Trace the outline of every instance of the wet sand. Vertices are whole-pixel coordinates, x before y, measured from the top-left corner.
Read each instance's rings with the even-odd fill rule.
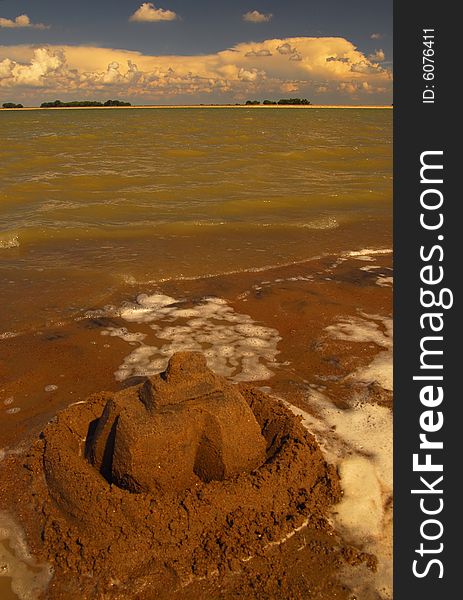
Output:
[[[211,326],[220,325],[226,337],[244,330],[243,337],[231,344],[231,353],[238,354],[254,343],[263,370],[257,369],[253,384],[286,401],[317,438],[329,460],[337,464],[345,497],[333,515],[334,526],[358,551],[376,554],[380,563],[376,574],[364,566],[343,568],[336,550],[330,559],[314,551],[315,546],[329,548],[328,540],[312,540],[311,549],[304,546],[302,531],[284,545],[286,557],[298,552],[296,561],[283,561],[288,587],[284,597],[318,598],[322,600],[348,597],[351,589],[361,598],[390,598],[390,524],[391,504],[390,449],[386,443],[391,434],[391,294],[391,253],[366,252],[351,256],[331,256],[281,268],[187,281],[170,281],[153,289],[128,287],[110,300],[112,310],[97,308],[84,319],[1,340],[0,377],[0,401],[4,426],[0,433],[4,473],[58,411],[100,390],[116,391],[137,382],[138,373],[163,358],[150,349],[171,348],[179,342],[179,328],[185,327],[186,312],[166,313],[159,298],[176,299],[180,311],[201,309],[201,318],[209,327],[205,338],[195,334],[195,340],[205,339],[208,345]],[[21,518],[21,507],[16,506],[14,489],[6,488],[0,499],[0,510]],[[186,597],[217,597],[215,582],[195,583]],[[135,301],[138,293],[152,294],[150,319],[139,319],[144,307]],[[205,297],[223,300],[230,312],[205,312]],[[304,579],[305,569],[321,573],[315,588],[311,588]],[[239,578],[228,577],[225,587],[231,594],[239,588]],[[243,597],[275,597],[275,591],[267,593],[264,587]],[[232,330],[223,325],[224,314],[233,323]],[[368,531],[359,524],[369,514]],[[9,578],[0,578],[3,588],[8,587]],[[230,370],[231,362],[217,362]],[[136,362],[142,353],[144,362]],[[359,474],[367,478],[359,482]]]

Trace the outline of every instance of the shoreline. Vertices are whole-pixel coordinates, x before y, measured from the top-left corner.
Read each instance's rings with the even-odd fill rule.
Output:
[[[15,589],[31,589],[40,571],[42,590],[33,596],[57,600],[97,597],[133,599],[156,585],[168,600],[197,600],[201,598],[274,597],[348,600],[353,597],[392,600],[392,266],[390,196],[390,114],[343,106],[239,105],[159,105],[126,108],[321,108],[310,117],[235,113],[223,111],[203,115],[136,112],[117,122],[111,116],[25,117],[23,122],[5,117],[4,203],[10,232],[0,240],[2,303],[8,308],[0,319],[0,407],[4,424],[0,433],[0,565],[0,598],[18,600]],[[80,473],[98,465],[80,460],[54,461],[52,471],[42,472],[41,464],[51,464],[40,449],[42,443],[53,450],[54,439],[41,436],[66,415],[76,416],[80,424],[71,444],[83,458],[104,405],[93,414],[91,395],[137,398],[148,376],[164,383],[168,360],[178,352],[200,352],[209,369],[235,390],[251,390],[253,404],[265,393],[268,407],[292,411],[284,417],[298,426],[297,441],[313,434],[321,459],[302,467],[302,477],[291,481],[269,455],[264,462],[283,479],[281,484],[255,488],[241,496],[239,510],[214,493],[196,504],[197,494],[220,488],[215,479],[185,487],[166,504],[148,504],[115,482],[111,492],[89,482],[83,505]],[[70,481],[76,514],[90,515],[89,535],[61,526],[61,515],[48,511],[48,492],[40,487],[44,476],[57,482],[52,494]],[[210,425],[200,417],[184,419],[200,435],[192,473],[206,475],[221,444],[208,445]],[[319,471],[321,488],[331,479],[322,472],[328,463],[341,489],[331,496],[337,503],[322,516],[306,475]],[[246,428],[232,411],[226,428],[241,443]],[[190,515],[194,526],[212,522],[211,537],[192,538]],[[285,507],[295,505],[297,512],[274,513],[275,498],[289,492]],[[285,429],[265,425],[271,450]],[[235,539],[245,550],[237,555],[224,554],[221,548],[236,547]],[[26,164],[16,159],[22,149],[34,158]],[[251,546],[245,548],[243,532],[251,530]],[[261,517],[249,519],[245,515],[257,508]],[[210,513],[210,497],[221,506]],[[172,537],[160,531],[166,522]],[[69,440],[66,427],[58,439]],[[64,478],[54,467],[67,469]],[[46,528],[37,515],[46,515]],[[316,501],[317,511],[305,503]]]
[[[120,109],[124,110],[133,109],[201,109],[205,108],[210,109],[271,109],[360,109],[371,109],[375,110],[388,109],[393,109],[393,105],[227,105],[229,104],[219,105],[184,104],[186,105],[144,105],[113,107],[108,106],[86,107],[34,107],[12,108],[0,108],[0,112],[7,111],[12,111],[17,112],[21,111],[44,110],[50,110],[54,111],[59,110],[116,110]]]
[[[390,529],[391,498],[389,448],[391,417],[391,314],[392,254],[370,251],[341,256],[327,256],[302,264],[275,268],[271,271],[233,274],[204,280],[172,281],[152,287],[139,286],[114,306],[89,312],[83,319],[3,340],[5,380],[0,399],[5,425],[0,436],[0,458],[12,481],[28,447],[50,420],[61,410],[73,404],[84,404],[89,395],[100,390],[116,392],[141,381],[142,371],[163,367],[157,363],[181,343],[195,344],[201,341],[227,347],[227,353],[209,353],[216,373],[238,360],[238,371],[227,376],[236,384],[245,364],[241,355],[252,349],[262,368],[249,384],[287,403],[293,413],[302,416],[305,427],[316,436],[326,460],[338,467],[345,499],[333,508],[336,531],[358,551],[378,556],[378,572],[349,567],[343,589],[366,595],[384,589],[380,597],[390,599]],[[22,521],[14,506],[15,489],[5,494],[0,509]],[[174,596],[183,600],[207,589],[210,581],[197,581],[189,596]],[[358,471],[368,474],[366,487],[358,489],[352,484]],[[289,581],[300,591],[305,581],[294,571]],[[323,563],[327,585],[338,572]],[[305,529],[293,537],[297,548],[304,546]],[[233,592],[233,580],[228,580],[227,591]],[[53,589],[59,591],[60,581],[55,581]],[[321,598],[333,597],[328,589]]]

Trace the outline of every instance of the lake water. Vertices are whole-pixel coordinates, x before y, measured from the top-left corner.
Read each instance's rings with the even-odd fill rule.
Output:
[[[115,290],[173,279],[193,278],[297,262],[320,255],[371,247],[391,246],[392,149],[392,110],[292,109],[179,109],[24,111],[0,112],[0,300],[4,309],[0,317],[0,335],[67,319],[87,309],[102,306]]]

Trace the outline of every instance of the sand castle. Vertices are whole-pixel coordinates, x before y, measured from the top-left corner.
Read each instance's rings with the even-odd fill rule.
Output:
[[[117,393],[102,392],[63,410],[47,425],[29,453],[27,463],[30,515],[22,518],[38,534],[29,536],[36,555],[52,564],[56,576],[46,598],[68,600],[71,588],[79,598],[185,598],[185,590],[209,589],[207,597],[218,597],[214,588],[228,572],[228,585],[253,586],[265,576],[265,586],[281,587],[285,569],[276,566],[281,561],[291,563],[294,550],[284,551],[279,547],[303,526],[305,538],[314,540],[305,548],[312,561],[338,565],[341,549],[327,517],[330,506],[341,498],[337,470],[326,462],[315,439],[282,403],[247,384],[235,385],[208,369],[204,357],[196,352],[173,355],[166,371]],[[360,560],[358,552],[342,554]],[[327,577],[315,570],[311,577]],[[280,548],[276,554],[268,555],[272,548]],[[265,564],[258,558],[269,555]]]
[[[107,402],[103,412],[87,439],[86,454],[89,460],[110,482],[133,492],[164,492],[181,491],[200,481],[222,480],[244,473],[249,473],[264,463],[266,443],[256,419],[250,408],[237,388],[208,370],[204,355],[197,353],[178,353],[170,361],[166,372],[147,381],[130,397],[115,397]]]

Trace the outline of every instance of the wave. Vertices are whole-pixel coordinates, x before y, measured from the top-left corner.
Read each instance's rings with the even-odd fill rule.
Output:
[[[376,249],[366,248],[361,250],[344,252],[341,256],[348,257],[352,257],[352,258],[365,256],[374,255],[389,254],[394,251],[390,248]]]
[[[45,241],[73,239],[77,238],[94,240],[98,238],[108,240],[152,236],[155,231],[162,233],[166,232],[172,235],[181,234],[186,231],[220,228],[220,229],[241,230],[245,232],[264,229],[271,230],[299,229],[316,230],[331,230],[341,227],[338,219],[333,216],[320,216],[303,222],[283,221],[257,221],[251,222],[235,220],[210,220],[206,219],[188,220],[160,220],[156,221],[142,220],[132,223],[131,229],[123,227],[120,222],[108,223],[88,223],[81,220],[72,223],[61,220],[51,222],[41,219],[17,232],[0,233],[0,248],[20,247],[19,236],[29,243]],[[79,209],[78,205],[72,202],[64,203],[59,205],[52,201],[44,204],[37,209],[41,213],[64,209]]]
[[[206,273],[197,275],[185,276],[177,275],[144,280],[138,279],[131,275],[123,274],[119,274],[124,284],[133,286],[162,284],[170,282],[183,281],[194,281],[219,277],[223,277],[248,273],[259,273],[299,265],[329,257],[336,257],[343,260],[360,256],[381,255],[391,254],[393,250],[389,248],[382,248],[378,249],[364,249],[356,251],[347,251],[338,253],[326,252],[301,259],[286,261],[280,263],[268,264],[258,267],[253,267],[223,271],[215,273]]]

